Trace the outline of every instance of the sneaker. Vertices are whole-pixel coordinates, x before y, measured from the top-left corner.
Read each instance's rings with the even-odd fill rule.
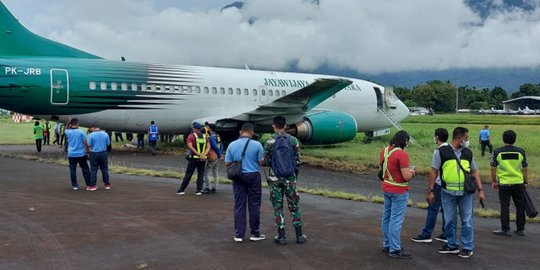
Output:
[[[447,243],[447,240],[445,235],[444,234],[440,234],[440,235],[435,237],[435,240],[442,242]]]
[[[211,191],[211,193],[216,193],[217,191],[217,189],[216,188],[212,188]]]
[[[519,236],[525,236],[524,230],[515,230],[513,233]]]
[[[109,184],[110,185],[105,185],[104,188],[106,190],[111,190],[111,185]]]
[[[282,237],[284,238],[280,238],[279,236],[275,236],[274,240],[274,244],[275,243],[279,245],[286,245],[286,238]]]
[[[202,194],[202,192],[200,191],[198,191],[194,194],[197,196],[201,196]]]
[[[419,236],[411,238],[410,237],[411,241],[418,243],[431,243],[432,241],[431,237],[426,237],[421,235],[417,235]]]
[[[234,239],[234,242],[238,243],[242,243],[243,242],[243,238],[237,237],[236,236],[232,239]]]
[[[382,250],[382,252],[387,253],[389,253],[389,247],[384,247],[380,250]]]
[[[92,186],[86,186],[86,191],[90,191],[91,187]]]
[[[250,236],[249,240],[252,241],[259,241],[264,240],[266,239],[266,235],[262,234],[259,234],[259,236],[253,235]]]
[[[504,236],[512,236],[512,233],[511,235],[510,231],[497,230],[493,230],[493,234]]]
[[[178,195],[185,195],[185,192],[184,191],[180,191],[180,190],[175,193]]]
[[[77,186],[73,186],[72,189],[74,191],[78,191],[79,189],[79,187]]]
[[[209,194],[210,193],[210,189],[209,188],[205,188],[202,192],[202,194]]]
[[[446,244],[442,246],[437,252],[443,254],[456,254],[460,252],[458,248],[459,247],[452,248]]]
[[[388,256],[392,258],[405,259],[412,259],[412,255],[406,252],[402,249],[400,250],[393,251],[388,253]]]
[[[473,255],[473,251],[472,250],[464,249],[462,250],[460,251],[462,252],[459,252],[458,256],[462,258],[468,258],[472,256]]]

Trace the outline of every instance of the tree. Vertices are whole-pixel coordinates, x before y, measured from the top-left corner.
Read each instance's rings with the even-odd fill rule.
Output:
[[[511,98],[516,98],[524,96],[540,96],[540,84],[524,84],[520,86],[518,91],[513,93],[512,92]]]

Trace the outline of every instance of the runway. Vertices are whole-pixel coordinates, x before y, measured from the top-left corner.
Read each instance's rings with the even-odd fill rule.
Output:
[[[299,246],[289,237],[287,246],[277,246],[271,240],[275,233],[272,213],[266,189],[263,193],[261,229],[269,238],[261,242],[234,243],[232,239],[234,231],[232,215],[233,201],[231,187],[225,184],[217,194],[195,197],[192,182],[185,197],[176,195],[175,190],[181,182],[177,179],[131,176],[114,174],[110,177],[114,188],[109,192],[102,189],[95,192],[70,190],[68,169],[64,166],[0,157],[0,182],[2,186],[0,193],[0,269],[380,269],[387,268],[416,269],[420,268],[523,269],[537,268],[536,257],[540,250],[540,225],[527,223],[527,236],[502,238],[491,234],[491,230],[499,226],[498,219],[475,218],[475,255],[467,260],[454,256],[435,253],[440,243],[420,244],[409,242],[408,237],[416,234],[424,223],[425,211],[414,208],[408,209],[402,236],[403,247],[413,255],[414,259],[405,261],[388,258],[381,250],[380,219],[383,205],[331,199],[301,194],[301,205],[309,242]],[[295,235],[290,225],[287,230],[289,236]],[[79,174],[79,184],[84,182]]]

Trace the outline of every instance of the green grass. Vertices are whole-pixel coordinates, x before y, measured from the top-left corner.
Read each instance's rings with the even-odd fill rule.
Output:
[[[425,175],[429,173],[432,154],[435,147],[433,140],[433,132],[435,128],[444,127],[451,131],[458,125],[464,126],[470,130],[471,146],[483,180],[489,182],[489,157],[480,158],[480,150],[478,142],[478,133],[486,123],[491,127],[494,148],[502,146],[501,135],[505,129],[514,129],[519,136],[516,145],[525,149],[528,155],[530,183],[535,186],[539,185],[540,169],[540,150],[540,142],[537,138],[537,134],[540,134],[540,117],[493,115],[455,114],[446,115],[426,116],[411,116],[402,123],[402,127],[409,132],[418,143],[407,148],[411,160],[411,164],[416,165],[418,172]],[[359,133],[354,140],[341,144],[321,146],[304,146],[302,152],[303,156],[302,161],[310,165],[361,174],[375,174],[377,169],[378,155],[380,150],[388,144],[390,136],[379,137],[369,144],[364,143],[365,135]],[[10,118],[0,118],[0,144],[34,144],[32,123],[20,124],[13,123]],[[183,142],[181,138],[171,144],[159,144],[159,150],[166,152],[179,155],[183,153],[185,147]],[[113,147],[118,148],[123,144],[113,142]]]

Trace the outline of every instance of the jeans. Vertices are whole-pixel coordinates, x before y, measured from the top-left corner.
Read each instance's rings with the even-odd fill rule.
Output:
[[[108,161],[107,152],[91,152],[90,155],[91,178],[91,185],[94,186],[97,184],[97,173],[98,169],[101,169],[102,177],[102,179],[105,185],[110,185],[109,178],[108,165]]]
[[[205,187],[209,189],[213,188],[217,190],[219,187],[219,183],[218,170],[220,163],[220,159],[218,159],[214,161],[208,161],[205,168],[204,177]],[[209,176],[209,172],[211,172],[214,180],[214,183],[211,182]]]
[[[35,139],[36,144],[37,152],[41,152],[42,144],[42,139]]]
[[[157,146],[157,141],[155,141],[149,140],[149,148],[151,153],[154,154],[155,154],[156,144]]]
[[[196,184],[197,188],[197,192],[201,192],[203,185],[204,171],[205,169],[206,161],[201,161],[200,159],[196,159],[190,158],[188,161],[186,172],[181,185],[178,191],[183,192],[188,185],[195,170],[196,168],[197,170],[197,180]]]
[[[384,209],[382,219],[382,230],[384,239],[383,244],[383,248],[389,248],[390,252],[401,250],[401,243],[400,236],[403,223],[407,207],[407,203],[409,196],[408,192],[401,194],[396,194],[384,192]]]
[[[489,153],[492,154],[493,148],[492,144],[490,144],[490,141],[482,141],[480,142],[481,144],[481,156],[484,156],[485,155],[486,145],[489,149]]]
[[[235,203],[234,208],[235,237],[243,238],[246,230],[246,207],[248,207],[249,213],[249,218],[251,233],[251,235],[259,236],[260,234],[259,228],[260,224],[260,215],[261,197],[262,193],[261,188],[261,178],[260,173],[256,172],[257,173],[243,173],[241,180],[233,180],[233,190]]]
[[[91,176],[86,156],[81,156],[83,157],[68,157],[70,174],[71,181],[72,187],[78,187],[77,176],[76,171],[77,165],[78,163],[81,168],[82,172],[85,182],[86,185],[89,186],[91,185]]]
[[[474,249],[473,239],[474,241],[473,212],[473,204],[474,194],[469,193],[465,193],[462,195],[453,195],[443,191],[441,196],[444,213],[445,223],[444,232],[447,239],[447,245],[452,248],[460,247],[457,238],[457,215],[459,210],[461,222],[461,241],[463,245],[463,249],[472,250]]]
[[[509,214],[510,198],[513,199],[516,210],[516,229],[519,231],[523,231],[525,227],[525,194],[524,196],[525,186],[522,184],[515,184],[517,185],[499,186],[499,197],[501,208],[500,210],[501,214],[501,229],[504,231],[510,231],[510,221]]]
[[[420,236],[430,238],[435,227],[439,211],[442,211],[441,198],[441,186],[435,183],[433,190],[434,196],[435,196],[433,204],[430,204],[427,209],[427,213],[425,225],[420,234]],[[442,214],[442,231],[444,235],[444,225],[445,221],[444,216],[444,211]]]

